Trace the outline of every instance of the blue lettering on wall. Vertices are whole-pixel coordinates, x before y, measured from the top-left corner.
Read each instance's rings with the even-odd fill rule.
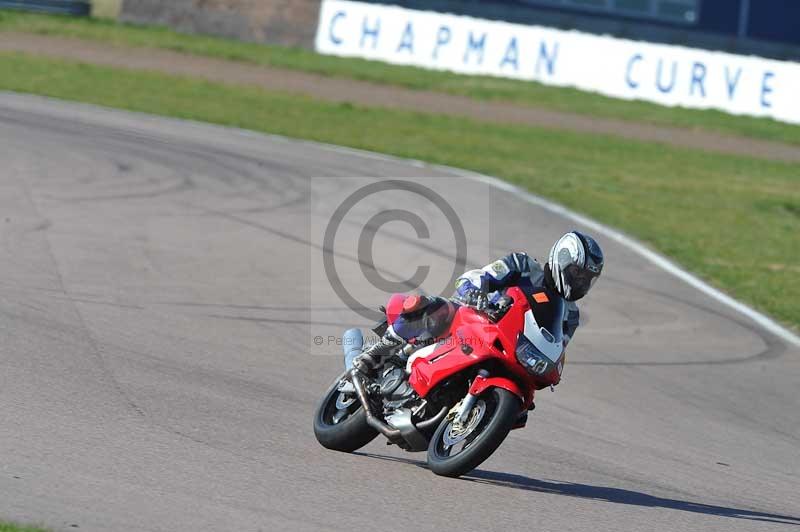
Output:
[[[477,41],[472,31],[468,33],[467,47],[464,54],[463,61],[464,65],[470,63],[470,55],[474,52],[479,53],[477,64],[482,65],[484,57],[484,53],[486,41],[486,33],[483,33]]]
[[[535,71],[536,75],[539,76],[542,63],[544,62],[546,65],[548,75],[552,76],[555,70],[555,66],[558,54],[559,46],[559,42],[554,42],[553,45],[552,55],[548,53],[547,44],[543,40],[540,44],[539,53],[536,64]]]
[[[774,73],[769,71],[765,71],[762,80],[761,103],[762,108],[772,108],[772,102],[766,99],[768,95],[773,92],[773,88],[769,84],[771,80],[775,77]]]
[[[670,93],[673,89],[675,85],[677,74],[677,62],[672,61],[671,78],[669,84],[667,85],[662,84],[663,59],[659,59],[657,69],[657,73],[656,84],[659,91],[663,93]]]
[[[643,55],[637,53],[631,57],[628,63],[626,71],[626,82],[628,86],[632,89],[636,89],[639,87],[639,83],[635,81],[632,76],[633,66],[638,62],[643,60]]]
[[[414,36],[413,29],[413,25],[411,21],[409,21],[406,26],[401,38],[401,40],[397,48],[396,52],[400,53],[399,52],[405,49],[410,53],[413,54]]]
[[[737,68],[735,77],[731,79],[729,67],[726,64],[725,69],[726,86],[727,86],[729,100],[733,100],[735,95],[735,94],[742,71],[741,67]]]
[[[695,62],[692,67],[692,75],[690,89],[690,96],[694,95],[695,91],[695,87],[699,87],[700,91],[701,97],[705,98],[706,94],[704,84],[705,78],[707,71],[705,64],[699,62]]]
[[[331,19],[329,25],[329,38],[332,43],[337,46],[341,44],[343,40],[335,35],[334,28],[337,22],[341,19],[346,17],[346,13],[342,11],[338,11]]]
[[[437,35],[436,44],[433,51],[432,58],[437,60],[440,47],[444,46],[450,42],[451,38],[451,29],[447,26],[440,26]]]
[[[507,47],[503,58],[500,64],[500,68],[504,67],[508,64],[513,65],[514,70],[518,70],[518,50],[517,39],[516,37],[512,37]]]
[[[363,49],[368,38],[372,39],[372,49],[376,49],[380,32],[381,23],[381,19],[377,18],[375,21],[374,26],[370,27],[369,24],[369,20],[367,16],[365,16],[362,22],[362,32],[359,47]]]

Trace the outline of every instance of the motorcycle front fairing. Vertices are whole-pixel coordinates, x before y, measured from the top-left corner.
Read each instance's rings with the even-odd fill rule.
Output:
[[[450,329],[452,334],[438,340],[433,351],[412,361],[409,382],[421,397],[426,397],[433,388],[453,375],[493,359],[501,362],[506,369],[512,381],[526,384],[522,386],[514,385],[512,391],[520,396],[526,408],[533,402],[534,379],[517,361],[515,354],[518,339],[517,332],[523,329],[525,313],[530,307],[523,292],[516,288],[510,288],[506,294],[515,302],[506,314],[496,323],[492,323],[486,315],[466,306],[460,306],[457,310]],[[503,385],[508,390],[512,385]],[[530,390],[529,394],[520,390]]]
[[[519,335],[515,350],[517,360],[534,378],[538,389],[559,383],[563,369],[564,351],[563,323],[565,314],[565,305],[563,299],[555,295],[544,292],[527,294],[532,306],[524,315],[524,329]]]

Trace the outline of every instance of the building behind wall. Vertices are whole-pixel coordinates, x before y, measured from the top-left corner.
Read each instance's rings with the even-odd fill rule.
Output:
[[[128,22],[165,25],[184,32],[209,34],[242,40],[292,46],[312,47],[319,13],[320,0],[124,0],[120,16],[121,20]]]

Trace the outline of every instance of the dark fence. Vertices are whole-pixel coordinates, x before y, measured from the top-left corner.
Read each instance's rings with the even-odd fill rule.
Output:
[[[415,9],[445,12],[525,24],[536,24],[646,41],[757,55],[779,59],[800,60],[800,0],[358,0],[371,3],[392,4]]]
[[[0,0],[0,9],[8,9],[21,10],[45,13],[81,16],[88,16],[91,11],[91,1],[82,0]]]

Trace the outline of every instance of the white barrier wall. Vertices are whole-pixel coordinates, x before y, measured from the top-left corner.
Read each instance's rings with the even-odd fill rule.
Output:
[[[647,43],[537,26],[527,26],[446,14],[341,0],[323,0],[316,38],[316,48],[320,53],[364,58],[468,74],[488,75],[537,81],[548,85],[569,86],[624,99],[642,99],[670,106],[719,109],[730,113],[772,117],[785,122],[800,123],[800,64],[682,47]]]

